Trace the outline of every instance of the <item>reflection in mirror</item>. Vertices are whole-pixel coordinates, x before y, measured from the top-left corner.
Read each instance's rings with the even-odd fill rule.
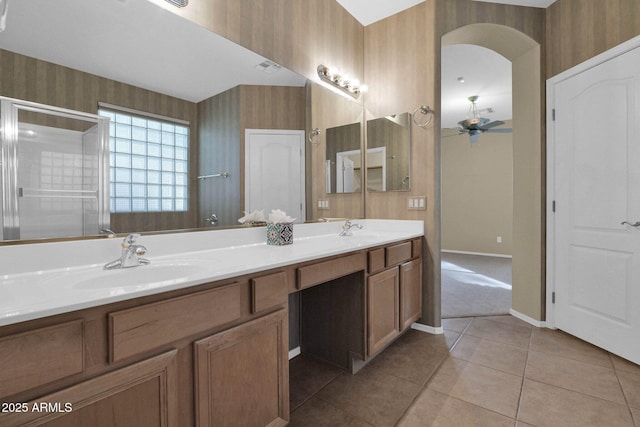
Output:
[[[326,129],[326,193],[349,193],[362,191],[361,154],[361,123],[358,122],[350,124]]]
[[[98,116],[0,97],[0,113],[1,121],[0,145],[2,152],[2,177],[0,189],[0,198],[2,209],[0,240],[30,239],[48,237],[53,238],[80,235],[95,235],[102,229],[109,228],[107,158],[108,120]]]
[[[411,138],[410,131],[411,115],[406,112],[401,114],[397,114],[367,121],[367,191],[403,191],[410,190],[410,154]]]
[[[311,83],[307,92],[311,111],[310,129],[319,128],[321,133],[313,139],[318,143],[308,144],[308,161],[312,170],[312,203],[306,211],[312,214],[307,219],[332,218],[362,218],[364,214],[363,193],[363,186],[356,176],[362,162],[360,153],[363,145],[363,121],[364,111],[362,103],[344,95],[327,89],[319,84]],[[340,157],[344,163],[353,162],[354,171],[352,183],[343,179],[340,184],[334,168],[327,166],[336,161],[337,152],[343,153]],[[341,191],[337,191],[339,184]]]
[[[308,106],[306,79],[270,61],[148,1],[108,2],[88,2],[84,0],[63,0],[64,6],[49,0],[23,0],[13,3],[7,18],[7,27],[0,37],[0,95],[95,114],[99,102],[190,123],[187,210],[150,212],[110,213],[110,228],[119,233],[235,226],[244,209],[244,129],[275,129],[304,131],[309,123],[317,120],[322,129],[358,121],[361,117],[361,104],[356,109],[357,113],[340,116],[344,110],[342,97],[316,84],[314,91],[316,99],[324,99],[322,109]],[[311,156],[318,155],[324,162],[324,152],[315,154],[307,144],[306,207],[315,205],[311,188],[325,189],[311,185],[311,174],[324,175],[324,169],[311,167]],[[360,200],[345,204],[349,211],[340,212],[342,203],[332,204],[332,216],[352,216],[352,211],[361,212]],[[317,218],[316,212],[307,209],[306,219]],[[229,174],[206,180],[196,177],[219,174]],[[69,231],[65,236],[72,237],[83,234]],[[214,214],[218,221],[210,221]]]

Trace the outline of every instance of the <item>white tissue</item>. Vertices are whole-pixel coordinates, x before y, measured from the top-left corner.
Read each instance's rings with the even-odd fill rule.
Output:
[[[280,223],[290,223],[294,222],[296,218],[292,218],[289,216],[283,211],[276,209],[277,210],[272,210],[270,214],[268,216],[267,222],[275,224]]]
[[[254,210],[254,211],[250,213],[244,212],[245,214],[244,216],[238,219],[239,224],[240,223],[246,223],[265,222],[265,219],[264,210]]]

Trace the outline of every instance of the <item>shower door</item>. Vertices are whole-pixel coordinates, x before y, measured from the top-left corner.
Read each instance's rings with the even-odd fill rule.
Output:
[[[2,203],[2,229],[1,240],[32,239],[83,236],[98,234],[101,229],[109,227],[108,119],[100,116],[7,98],[0,97],[0,138],[2,157],[1,191]]]

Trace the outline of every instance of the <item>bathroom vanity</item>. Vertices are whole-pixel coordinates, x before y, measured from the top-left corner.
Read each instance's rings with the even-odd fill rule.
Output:
[[[0,247],[1,259],[13,261],[0,278],[0,403],[0,426],[47,424],[53,426],[88,425],[181,426],[271,426],[286,425],[289,418],[289,334],[292,329],[300,342],[300,351],[355,372],[413,324],[421,316],[423,228],[422,221],[361,220],[365,229],[354,231],[352,236],[338,237],[341,223],[295,224],[293,245],[269,246],[264,243],[264,228],[213,231],[142,237],[152,264],[118,271],[102,271],[102,264],[117,254],[120,238]],[[61,259],[69,259],[69,250],[80,251],[74,265],[60,266]],[[296,307],[289,312],[289,299],[294,298]],[[21,256],[31,252],[30,262]],[[50,254],[40,258],[39,250]]]

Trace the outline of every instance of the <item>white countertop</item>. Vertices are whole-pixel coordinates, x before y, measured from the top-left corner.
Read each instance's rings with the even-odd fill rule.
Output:
[[[336,255],[416,237],[423,236],[424,226],[421,221],[375,220],[358,220],[353,222],[364,225],[363,230],[353,229],[352,236],[338,237],[343,222],[295,224],[293,244],[282,246],[267,245],[264,227],[143,236],[137,241],[148,249],[146,257],[152,262],[146,266],[106,271],[102,268],[104,264],[119,257],[121,239],[96,239],[64,242],[0,246],[0,326],[159,293]]]

